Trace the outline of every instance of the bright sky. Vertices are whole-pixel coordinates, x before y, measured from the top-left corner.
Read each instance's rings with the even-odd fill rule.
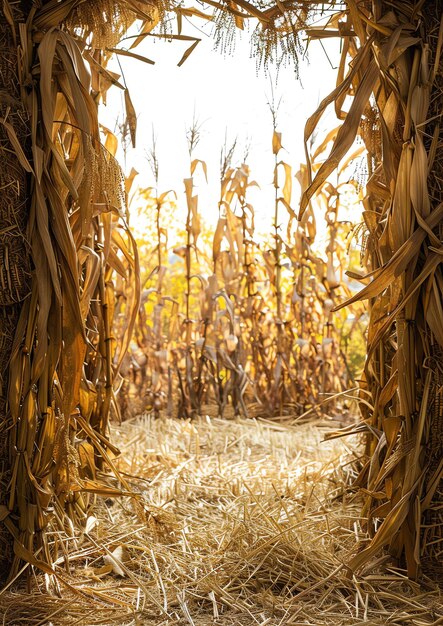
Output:
[[[184,20],[182,33],[202,38],[201,42],[181,67],[176,66],[190,42],[157,40],[149,37],[133,51],[156,61],[154,66],[121,56],[113,60],[109,69],[123,74],[138,116],[137,148],[128,152],[125,168],[127,173],[133,165],[140,173],[138,183],[141,187],[152,186],[154,181],[146,156],[152,144],[152,134],[154,130],[160,167],[159,192],[174,189],[178,194],[179,205],[184,206],[183,179],[189,176],[189,158],[187,149],[186,132],[195,116],[201,125],[201,140],[193,156],[207,162],[209,186],[201,176],[197,178],[200,210],[208,222],[214,222],[217,212],[220,152],[226,137],[229,146],[236,137],[238,146],[233,165],[241,163],[246,145],[250,145],[248,161],[252,177],[261,185],[261,191],[254,191],[250,199],[255,208],[260,230],[268,228],[272,222],[273,200],[272,180],[274,159],[271,148],[272,120],[268,105],[273,89],[275,102],[281,101],[278,112],[278,130],[283,133],[282,142],[287,152],[281,157],[291,164],[294,174],[303,158],[303,132],[306,119],[316,108],[318,104],[335,86],[336,71],[331,67],[330,58],[336,65],[338,57],[338,40],[327,40],[328,57],[318,41],[310,45],[307,60],[300,62],[300,80],[296,79],[293,66],[281,67],[276,83],[276,67],[271,67],[268,76],[262,69],[257,72],[255,59],[250,59],[249,33],[238,33],[234,56],[227,56],[214,49],[214,39],[211,35],[212,26],[193,17],[193,24]],[[123,120],[123,93],[112,87],[108,93],[108,106],[101,111],[101,122],[115,132],[116,119]]]

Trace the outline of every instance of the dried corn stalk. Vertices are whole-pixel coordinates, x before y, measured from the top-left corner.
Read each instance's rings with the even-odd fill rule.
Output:
[[[2,286],[1,313],[1,458],[2,464],[1,555],[9,565],[0,570],[13,579],[23,559],[51,574],[50,564],[60,547],[47,545],[44,532],[49,520],[65,529],[65,514],[73,521],[86,517],[89,493],[119,493],[96,478],[104,463],[112,465],[108,451],[118,452],[107,440],[107,421],[113,398],[113,379],[127,348],[139,299],[137,249],[125,223],[125,194],[122,173],[113,155],[100,142],[94,86],[99,85],[99,74],[106,71],[93,58],[95,51],[60,26],[75,2],[45,2],[38,10],[30,9],[29,3],[4,3],[0,21],[1,38],[5,60],[0,144],[10,165],[0,171],[6,190],[1,227]],[[124,285],[127,326],[118,341],[111,334],[115,302],[114,278],[120,274]]]
[[[343,280],[347,257],[342,243],[350,227],[340,222],[341,181],[334,187],[328,182],[316,202],[316,211],[306,212],[302,223],[296,225],[291,204],[292,169],[276,155],[275,181],[277,214],[273,220],[273,239],[261,243],[254,230],[254,210],[249,201],[249,189],[257,184],[251,180],[248,165],[233,167],[234,150],[227,152],[222,165],[218,223],[207,246],[202,217],[195,220],[197,210],[190,179],[186,181],[188,192],[188,213],[184,231],[174,227],[172,214],[162,228],[168,235],[169,246],[162,244],[163,272],[158,273],[158,247],[152,248],[152,241],[158,232],[158,201],[151,190],[144,190],[138,199],[148,232],[139,241],[147,287],[137,323],[136,344],[128,357],[126,393],[121,395],[125,417],[132,407],[151,409],[175,409],[181,418],[216,408],[221,416],[229,408],[234,414],[297,415],[316,408],[316,404],[350,387],[351,379],[343,350],[342,328],[348,325],[347,319],[332,313],[333,305],[351,293]],[[326,213],[330,232],[327,259],[314,253],[316,231],[315,218],[319,210]],[[158,296],[159,284],[173,306],[168,306],[168,331],[159,320]],[[192,226],[194,219],[200,233],[198,246],[194,245]],[[362,307],[353,306],[356,329]],[[297,175],[302,186],[306,184],[305,168]],[[171,253],[181,259],[170,264]],[[280,221],[287,222],[287,229],[280,228]],[[159,342],[162,346],[160,361]],[[144,399],[144,406],[137,400]]]
[[[441,250],[442,228],[441,161],[438,150],[441,140],[440,116],[443,90],[442,79],[443,6],[441,2],[402,2],[397,5],[379,0],[357,4],[349,0],[346,11],[327,26],[325,32],[345,33],[337,88],[322,104],[306,125],[305,138],[309,140],[327,104],[334,102],[338,114],[344,121],[338,132],[330,154],[306,190],[301,206],[302,215],[313,195],[337,166],[351,146],[357,133],[363,137],[368,151],[368,173],[364,218],[367,230],[365,258],[371,280],[351,301],[369,299],[370,313],[368,354],[362,391],[370,393],[372,409],[362,403],[363,418],[368,427],[367,449],[368,459],[358,480],[367,495],[364,513],[369,519],[368,527],[374,534],[373,540],[350,561],[350,568],[358,568],[385,546],[406,564],[409,575],[415,577],[421,568],[440,571],[443,545],[442,491],[442,422],[441,384],[443,337]],[[346,95],[352,95],[351,105],[346,114],[342,109]],[[316,30],[312,36],[323,36]]]

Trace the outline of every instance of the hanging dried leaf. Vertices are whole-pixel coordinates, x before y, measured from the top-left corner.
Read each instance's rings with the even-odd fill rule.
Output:
[[[135,148],[136,146],[136,140],[137,118],[136,113],[130,97],[127,87],[124,92],[126,112],[126,117],[130,132],[131,138],[132,147]]]

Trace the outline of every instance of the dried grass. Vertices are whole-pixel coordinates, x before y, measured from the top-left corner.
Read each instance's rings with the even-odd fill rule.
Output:
[[[353,472],[349,463],[358,453],[357,443],[353,451],[340,440],[321,443],[335,422],[290,428],[261,421],[200,418],[194,421],[142,417],[114,428],[114,440],[120,441],[123,455],[117,466],[140,496],[136,499],[102,500],[86,524],[88,533],[58,536],[58,544],[65,542],[66,550],[54,564],[57,573],[73,585],[78,593],[62,588],[62,597],[46,594],[43,575],[36,575],[30,595],[19,589],[2,593],[0,599],[4,622],[12,626],[54,624],[61,625],[131,624],[182,625],[312,624],[317,626],[370,624],[423,625],[440,624],[443,618],[442,593],[407,580],[404,572],[381,560],[373,573],[349,577],[346,564],[357,539],[363,546],[367,539],[357,520],[361,503],[346,491]]]

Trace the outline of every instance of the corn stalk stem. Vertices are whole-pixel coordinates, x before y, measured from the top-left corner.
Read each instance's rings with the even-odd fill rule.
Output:
[[[275,287],[276,303],[277,328],[278,338],[277,353],[279,354],[281,350],[282,320],[282,301],[281,278],[281,238],[279,234],[279,196],[278,173],[278,157],[276,153],[275,157],[274,180],[274,223],[273,221],[275,247],[274,248],[274,255],[276,271]]]
[[[104,389],[105,397],[100,409],[100,421],[98,431],[101,433],[106,433],[108,424],[109,412],[112,399],[113,389],[112,348],[112,323],[105,280],[105,264],[103,250],[103,228],[101,224],[97,224],[96,250],[100,258],[99,294],[102,312],[104,330],[103,337],[103,342],[101,347],[102,357],[104,361],[104,370],[103,374],[105,378]],[[97,456],[97,462],[98,466],[102,466],[103,460],[101,456]]]
[[[13,343],[24,302],[30,291],[30,252],[26,243],[26,228],[29,211],[29,178],[16,155],[4,125],[0,123],[0,152],[2,159],[0,174],[1,199],[0,204],[0,223],[3,231],[0,238],[0,504],[8,507],[11,514],[17,515],[15,494],[16,488],[24,492],[27,479],[23,474],[23,485],[17,479],[18,466],[23,464],[11,451],[17,448],[15,439],[16,427],[11,428],[13,418],[8,400],[8,388],[17,382],[10,379],[8,371]],[[24,19],[24,13],[29,7],[29,2],[19,2],[9,7],[15,24],[10,24],[5,13],[6,6],[0,9],[0,54],[1,58],[0,89],[4,95],[0,104],[0,117],[11,125],[27,158],[31,159],[28,122],[28,116],[21,102],[18,49],[18,26]],[[9,516],[0,523],[0,583],[9,575],[14,576],[17,568],[11,569],[13,558],[13,537]],[[25,361],[32,346],[23,346]],[[18,389],[20,395],[28,390]],[[31,515],[30,523],[35,523]]]

